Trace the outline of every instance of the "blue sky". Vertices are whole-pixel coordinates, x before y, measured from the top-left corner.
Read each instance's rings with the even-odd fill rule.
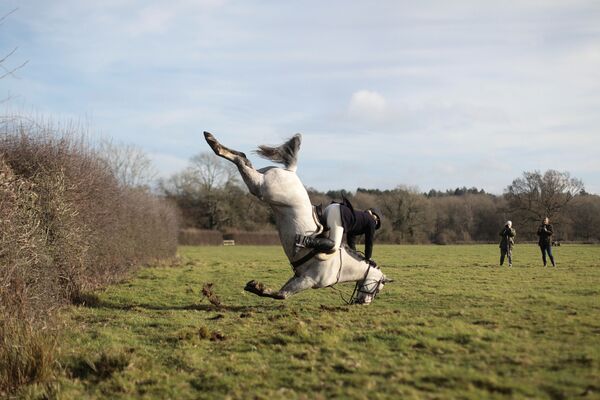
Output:
[[[327,1],[282,2],[278,1],[175,0],[169,1],[108,0],[100,2],[63,0],[49,1],[3,0],[0,12],[19,9],[0,25],[0,54],[18,47],[8,65],[30,60],[17,77],[0,80],[0,98],[11,97],[1,105],[8,111],[38,115],[58,121],[80,121],[95,134],[138,145],[149,153],[163,177],[183,169],[191,156],[208,149],[200,134],[208,129],[225,144],[248,153],[259,144],[276,144],[298,131],[304,135],[298,174],[306,185],[320,189],[393,188],[399,185],[417,186],[422,190],[475,186],[497,194],[524,171],[554,169],[568,172],[584,181],[587,191],[600,192],[600,1]],[[259,167],[268,163],[252,158]]]

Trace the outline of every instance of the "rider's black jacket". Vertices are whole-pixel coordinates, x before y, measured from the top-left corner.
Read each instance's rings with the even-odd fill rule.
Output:
[[[363,234],[365,235],[365,255],[367,259],[371,259],[373,247],[373,242],[376,225],[375,219],[366,211],[355,211],[351,203],[346,199],[344,199],[340,206],[341,217],[347,243],[351,249],[356,250],[356,237]]]

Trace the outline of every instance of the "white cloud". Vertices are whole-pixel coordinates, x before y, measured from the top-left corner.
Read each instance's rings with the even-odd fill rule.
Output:
[[[375,91],[361,90],[352,94],[348,108],[348,112],[351,118],[356,118],[369,121],[380,121],[386,117],[387,105],[386,99],[380,94]]]

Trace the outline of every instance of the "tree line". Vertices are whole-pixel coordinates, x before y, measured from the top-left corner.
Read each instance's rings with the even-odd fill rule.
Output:
[[[390,190],[359,188],[355,191],[339,190],[321,191],[311,188],[307,188],[312,203],[325,205],[348,198],[358,210],[377,206],[383,212],[383,224],[377,235],[378,243],[434,243],[439,244],[498,241],[499,232],[507,220],[512,220],[520,241],[537,241],[536,228],[545,215],[554,223],[557,240],[569,241],[600,242],[600,196],[587,193],[581,180],[571,177],[568,172],[549,170],[543,173],[539,171],[525,172],[510,183],[501,195],[486,193],[483,189],[462,187],[442,191],[432,190],[423,193],[416,187],[402,185]],[[191,159],[187,169],[159,182],[161,193],[180,207],[182,227],[223,231],[266,231],[275,229],[273,216],[269,208],[247,192],[234,166],[209,153],[201,153]]]

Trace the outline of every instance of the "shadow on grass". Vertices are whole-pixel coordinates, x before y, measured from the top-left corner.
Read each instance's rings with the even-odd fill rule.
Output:
[[[141,303],[124,304],[109,302],[98,299],[96,301],[82,304],[84,306],[89,308],[100,309],[125,310],[142,309],[156,311],[203,311],[208,312],[221,311],[240,312],[245,313],[252,312],[273,311],[282,310],[287,307],[283,304],[264,305],[244,306],[230,306],[226,305],[216,306],[212,304],[197,304],[199,303],[183,305],[165,305]]]

